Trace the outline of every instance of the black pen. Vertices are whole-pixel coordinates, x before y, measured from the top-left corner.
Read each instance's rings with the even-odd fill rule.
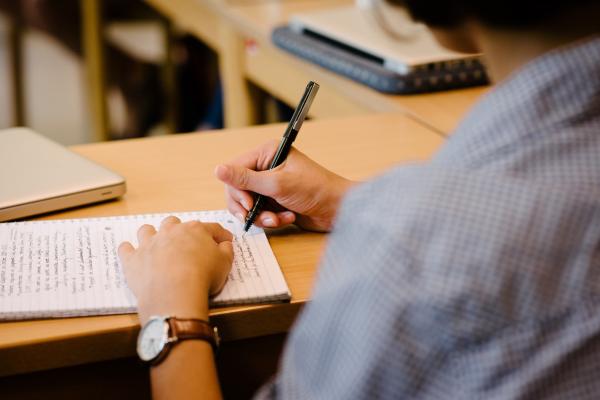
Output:
[[[272,169],[280,165],[286,158],[307,115],[309,109],[317,93],[319,86],[316,82],[310,81],[307,86],[303,95],[298,105],[293,114],[270,165],[269,169]],[[246,218],[244,226],[244,232],[247,232],[253,224],[257,216],[260,212],[265,199],[263,195],[258,195],[252,208]]]

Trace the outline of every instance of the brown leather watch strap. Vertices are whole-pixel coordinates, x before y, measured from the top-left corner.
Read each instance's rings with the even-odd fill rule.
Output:
[[[168,320],[170,328],[170,336],[177,341],[192,339],[196,339],[208,341],[212,345],[214,350],[218,349],[219,341],[218,331],[210,325],[208,321],[197,319],[183,319],[172,317]]]

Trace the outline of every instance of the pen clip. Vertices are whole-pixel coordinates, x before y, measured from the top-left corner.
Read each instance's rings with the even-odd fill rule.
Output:
[[[303,97],[304,101],[300,106],[300,111],[293,124],[292,125],[292,130],[299,131],[306,117],[312,103],[317,93],[320,86],[315,82],[311,81],[307,86],[305,93]]]

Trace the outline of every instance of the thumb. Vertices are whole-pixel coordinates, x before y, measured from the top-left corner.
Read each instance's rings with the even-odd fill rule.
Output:
[[[259,172],[239,166],[227,165],[218,165],[215,170],[215,174],[217,178],[226,184],[239,189],[253,192],[269,196],[271,194],[273,185],[270,179],[271,175],[269,171],[261,171]]]

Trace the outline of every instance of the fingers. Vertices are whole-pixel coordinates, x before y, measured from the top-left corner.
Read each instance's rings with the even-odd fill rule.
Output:
[[[181,221],[178,217],[174,216],[170,216],[166,218],[161,222],[160,229],[164,229],[181,223]]]
[[[243,204],[233,196],[229,196],[229,190],[226,197],[227,208],[230,212],[232,214],[239,220],[243,222],[245,219],[249,210],[252,208],[250,207],[245,207],[248,205],[254,204],[246,199],[245,204]],[[232,192],[240,192],[232,188],[231,188]]]
[[[293,224],[296,220],[296,215],[294,212],[288,211],[278,212],[277,215],[278,217],[280,222],[280,226],[283,226]]]
[[[215,170],[215,175],[224,183],[237,189],[254,192],[272,197],[274,185],[273,181],[273,174],[269,171],[264,171],[258,172],[241,166],[233,165],[218,165]]]
[[[220,165],[215,168],[215,176],[226,184],[226,200],[229,211],[243,222],[248,212],[253,206],[254,200],[251,192],[260,193],[272,197],[276,194],[278,177],[273,175],[271,171],[266,171],[278,146],[278,140],[272,140],[236,158],[228,165]]]
[[[269,211],[261,211],[255,221],[255,224],[261,227],[274,228],[279,226],[279,219],[276,213]]]
[[[156,230],[152,225],[144,224],[139,229],[137,233],[137,236],[140,247],[142,245],[153,236],[156,234]]]
[[[225,229],[219,224],[215,223],[204,223],[202,225],[207,232],[211,235],[214,241],[218,243],[225,242],[230,242],[234,239],[232,233]]]
[[[290,211],[275,212],[269,211],[262,211],[258,216],[255,222],[255,225],[266,228],[277,228],[289,225],[295,222],[295,214]]]
[[[272,212],[265,210],[262,219],[266,219],[262,222],[260,215],[257,219],[257,226],[273,228],[293,224],[296,219],[295,213],[288,211],[280,211],[276,208],[283,208],[276,204],[272,207],[276,210],[271,210]],[[236,218],[242,222],[244,222],[247,215],[251,207],[247,207],[238,200],[240,194],[247,195],[247,192],[239,191],[229,187],[228,190],[228,195],[226,199],[228,209]],[[266,221],[267,217],[272,221]],[[251,198],[249,194],[247,198]],[[230,192],[233,195],[229,195]]]
[[[252,207],[254,203],[254,200],[251,194],[245,191],[237,189],[231,186],[226,186],[227,193],[227,197],[230,198],[241,205],[248,212]]]
[[[230,212],[232,214],[241,222],[244,222],[247,214],[247,211],[238,203],[228,198],[227,201],[227,208]]]
[[[131,256],[132,256],[135,250],[133,246],[130,242],[124,242],[119,245],[119,246],[117,251],[118,255],[121,260],[123,264],[126,264]]]

